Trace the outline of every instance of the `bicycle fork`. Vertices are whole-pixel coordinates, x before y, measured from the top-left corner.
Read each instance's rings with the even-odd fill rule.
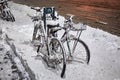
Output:
[[[70,57],[72,57],[72,53],[70,48],[69,41],[68,31],[65,30],[65,31],[62,37],[63,43],[65,39],[67,41],[66,45],[67,44],[68,51],[70,55]]]
[[[74,53],[75,49],[77,45],[78,41],[74,41],[72,53]],[[78,40],[80,38],[82,31],[78,31],[76,36]]]
[[[72,53],[70,47],[68,36],[67,37],[67,45],[70,55],[70,57],[72,57]]]
[[[72,53],[69,42],[69,38],[68,31],[69,33],[68,29],[66,32],[65,30],[66,38],[67,44],[66,42],[68,50],[70,55],[70,57],[72,57]]]

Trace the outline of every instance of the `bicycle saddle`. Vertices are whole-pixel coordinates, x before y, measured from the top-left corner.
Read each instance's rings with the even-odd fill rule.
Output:
[[[46,21],[46,23],[49,28],[58,27],[59,26],[59,22],[58,21],[50,20],[48,21]]]

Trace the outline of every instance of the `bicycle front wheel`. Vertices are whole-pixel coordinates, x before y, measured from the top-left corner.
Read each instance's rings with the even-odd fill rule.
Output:
[[[85,63],[89,64],[90,58],[90,51],[88,47],[85,43],[85,42],[82,41],[82,40],[75,38],[71,38],[73,39],[69,39],[65,41],[64,40],[64,45],[66,52],[67,56],[68,56],[67,60],[70,61],[78,62],[81,63]]]
[[[54,57],[54,62],[53,60],[55,67],[56,65],[55,69],[56,68],[58,72],[60,72],[62,79],[65,75],[66,65],[66,54],[63,46],[60,41],[56,38],[52,38],[49,45],[50,55],[53,55]]]

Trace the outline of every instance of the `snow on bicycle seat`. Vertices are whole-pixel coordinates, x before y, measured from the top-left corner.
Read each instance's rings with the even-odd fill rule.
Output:
[[[47,20],[46,23],[49,28],[58,26],[59,24],[58,20]]]

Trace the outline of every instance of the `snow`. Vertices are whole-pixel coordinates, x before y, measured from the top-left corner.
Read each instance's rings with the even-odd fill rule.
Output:
[[[81,38],[89,47],[91,53],[91,57],[90,64],[88,65],[80,64],[78,63],[79,64],[72,63],[74,64],[69,64],[67,65],[66,76],[65,80],[120,80],[120,37],[109,33],[99,29],[93,28],[87,25],[86,28],[88,29],[82,32]],[[24,59],[26,60],[29,66],[35,74],[37,79],[38,80],[64,80],[60,78],[60,74],[57,74],[56,71],[49,69],[48,69],[42,61],[41,59],[36,59],[35,57],[37,53],[36,54],[36,50],[31,43],[32,36],[34,25],[34,24],[30,18],[30,17],[27,16],[27,14],[34,15],[35,13],[35,11],[31,9],[30,8],[29,6],[18,4],[11,2],[9,4],[11,11],[14,15],[16,19],[16,21],[12,23],[13,22],[8,22],[1,19],[0,20],[0,28],[2,28],[3,32],[8,34],[8,35],[13,41],[17,49],[17,51],[19,51]],[[64,19],[64,17],[60,16],[59,15],[60,20],[59,21],[61,25],[63,25]],[[59,34],[60,35],[62,31],[60,31]],[[79,24],[75,25],[78,26],[78,25]]]

